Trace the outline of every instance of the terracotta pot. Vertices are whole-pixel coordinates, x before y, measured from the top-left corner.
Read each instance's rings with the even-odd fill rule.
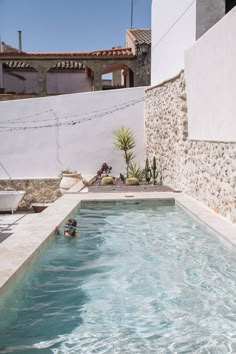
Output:
[[[47,208],[50,204],[44,203],[34,203],[31,205],[33,209],[35,212],[36,213],[40,213]]]

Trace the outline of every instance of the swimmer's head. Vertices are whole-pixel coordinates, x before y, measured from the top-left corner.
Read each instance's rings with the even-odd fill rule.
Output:
[[[70,236],[74,237],[76,233],[76,231],[77,221],[74,219],[68,219],[67,224],[65,226],[64,235],[66,236]]]

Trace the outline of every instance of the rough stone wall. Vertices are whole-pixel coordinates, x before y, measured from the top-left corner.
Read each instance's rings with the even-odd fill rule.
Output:
[[[146,114],[145,120],[146,148],[146,153],[151,163],[154,154],[157,158],[163,184],[168,185],[176,190],[182,191],[200,201],[218,213],[236,223],[236,143],[231,143],[188,140],[188,124],[184,74],[182,71],[178,76],[146,91],[146,102],[145,106]]]
[[[19,206],[20,209],[30,209],[32,203],[42,203],[44,202],[49,203],[53,202],[61,196],[60,189],[59,190],[60,179],[59,178],[55,179],[27,179],[23,180],[19,179],[6,180],[0,179],[0,191],[13,190],[18,190],[27,191],[22,201]]]

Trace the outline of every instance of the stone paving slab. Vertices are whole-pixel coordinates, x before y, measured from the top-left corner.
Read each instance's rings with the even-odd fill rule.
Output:
[[[25,213],[5,214],[1,213],[0,216],[0,243],[13,234],[17,229],[21,221],[26,215]]]

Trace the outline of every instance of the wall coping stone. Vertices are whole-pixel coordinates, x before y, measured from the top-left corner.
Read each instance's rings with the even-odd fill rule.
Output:
[[[6,178],[0,178],[0,181],[17,181],[34,180],[54,180],[62,178],[57,176],[55,177],[22,177]]]
[[[165,80],[162,82],[156,85],[150,87],[145,90],[145,93],[154,89],[160,87],[164,86],[165,84],[174,82],[176,80],[181,77],[181,76],[184,72],[184,70],[181,70],[178,74],[173,77],[169,79]]]

